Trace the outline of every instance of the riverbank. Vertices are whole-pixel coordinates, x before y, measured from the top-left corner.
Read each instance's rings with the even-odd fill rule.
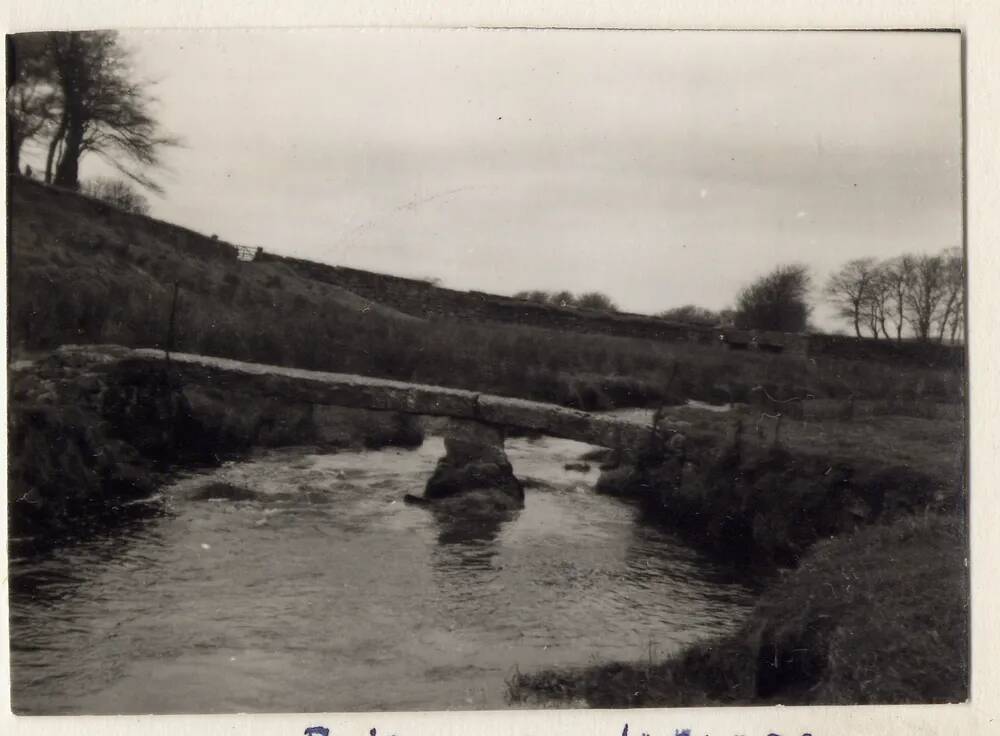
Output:
[[[783,419],[780,429],[773,418],[743,410],[729,415],[685,409],[667,409],[661,423],[667,437],[674,437],[672,449],[649,447],[602,473],[596,491],[633,500],[642,506],[650,521],[670,528],[707,553],[733,562],[768,569],[796,566],[812,544],[872,524],[885,524],[918,513],[956,514],[964,510],[966,501],[964,482],[965,435],[962,421],[888,416],[852,421],[810,421]]]
[[[664,426],[685,432],[667,455],[652,448],[604,472],[597,490],[631,500],[643,507],[648,521],[677,532],[693,546],[734,563],[751,566],[768,583],[754,609],[735,634],[698,644],[665,661],[623,662],[578,669],[519,673],[507,682],[512,703],[586,702],[593,707],[957,702],[968,697],[969,635],[964,433],[961,422],[889,416],[858,422],[786,422],[782,435],[773,421],[758,432],[741,417],[672,408],[663,417]]]
[[[413,447],[424,441],[418,420],[401,414],[292,402],[219,383],[180,383],[165,363],[159,368],[116,360],[125,350],[111,346],[61,349],[32,361],[13,364],[10,375],[9,520],[12,539],[31,538],[33,545],[80,533],[134,510],[129,503],[150,496],[173,468],[211,466],[255,448],[311,444],[329,448],[400,446]]]
[[[933,514],[870,527],[815,546],[799,567],[771,584],[737,633],[690,647],[678,656],[662,662],[604,664],[589,668],[517,674],[508,683],[508,696],[513,704],[583,701],[594,707],[670,707],[719,705],[944,703],[966,700],[969,690],[969,596],[965,525],[960,517]]]

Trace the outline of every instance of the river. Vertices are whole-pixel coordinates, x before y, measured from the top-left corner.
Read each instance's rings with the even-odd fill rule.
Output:
[[[307,448],[267,451],[211,471],[180,476],[153,500],[163,512],[120,531],[63,546],[38,558],[11,560],[12,705],[23,714],[294,712],[507,708],[505,680],[515,671],[663,657],[696,640],[731,631],[752,605],[752,593],[732,573],[702,557],[668,533],[640,522],[634,506],[593,492],[598,470],[565,471],[589,446],[558,439],[509,438],[506,446],[517,476],[529,482],[524,509],[503,519],[456,520],[402,502],[403,493],[419,493],[444,449],[440,438],[431,437],[418,449],[319,454]],[[248,490],[245,500],[197,500],[198,490],[217,480]]]

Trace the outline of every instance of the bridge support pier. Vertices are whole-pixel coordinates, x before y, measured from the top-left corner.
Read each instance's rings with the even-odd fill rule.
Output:
[[[504,432],[502,428],[470,420],[453,419],[448,421],[445,436],[446,454],[439,462],[425,489],[424,497],[428,499],[440,499],[474,492],[479,495],[483,492],[488,492],[492,499],[502,506],[520,507],[523,503],[523,486],[515,476],[504,449]]]

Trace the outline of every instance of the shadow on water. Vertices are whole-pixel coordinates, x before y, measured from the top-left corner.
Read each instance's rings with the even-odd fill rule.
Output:
[[[676,584],[680,599],[688,598],[719,603],[729,606],[739,604],[745,597],[745,591],[753,588],[754,578],[745,568],[721,561],[716,561],[684,543],[682,539],[639,511],[630,530],[630,537],[625,554],[625,567],[622,578],[632,584],[641,587],[657,587],[672,583]]]
[[[13,615],[18,606],[30,603],[36,605],[71,599],[80,587],[90,581],[95,564],[106,566],[121,564],[133,554],[132,543],[135,539],[155,537],[157,526],[171,514],[160,497],[117,506],[100,515],[82,520],[78,528],[57,538],[42,534],[10,540],[9,589]]]
[[[97,512],[78,516],[72,529],[61,529],[57,532],[51,532],[43,528],[18,535],[13,530],[8,540],[8,550],[13,569],[23,563],[42,561],[65,550],[70,550],[82,546],[90,546],[103,550],[101,560],[113,560],[122,549],[121,541],[141,532],[150,524],[171,514],[160,495],[114,505]]]

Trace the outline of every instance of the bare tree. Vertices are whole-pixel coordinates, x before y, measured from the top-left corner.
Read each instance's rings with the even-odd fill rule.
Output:
[[[881,264],[881,277],[886,295],[886,318],[893,323],[896,340],[901,342],[904,326],[909,321],[908,306],[908,294],[913,287],[915,278],[916,264],[914,257],[910,255],[904,255]]]
[[[116,179],[99,177],[95,179],[84,182],[80,190],[85,194],[104,201],[127,212],[139,214],[147,214],[149,210],[148,200],[127,183]]]
[[[914,269],[911,287],[907,290],[906,299],[908,310],[908,318],[918,340],[926,341],[931,338],[932,327],[939,318],[939,312],[948,287],[945,274],[945,259],[940,255],[922,255],[913,258]]]
[[[869,326],[877,338],[877,329],[872,326],[878,324],[877,300],[873,299],[879,272],[878,265],[874,257],[851,260],[838,271],[830,276],[824,288],[824,294],[829,301],[837,307],[839,316],[851,322],[857,337],[862,337],[861,326],[863,322]]]
[[[807,268],[802,265],[792,264],[778,267],[770,273],[760,278],[742,290],[737,299],[735,326],[741,329],[758,329],[791,332],[800,332],[806,330],[812,307],[806,301],[811,281]]]
[[[57,91],[53,84],[53,71],[49,57],[44,53],[45,35],[40,33],[20,34],[16,45],[9,37],[8,43],[10,72],[7,81],[8,165],[8,172],[20,173],[20,154],[25,142],[39,137],[48,131],[56,116]]]
[[[152,100],[146,93],[144,85],[132,79],[131,57],[120,44],[116,33],[110,31],[52,32],[13,37],[13,43],[17,56],[48,72],[47,84],[55,93],[48,125],[51,134],[46,159],[45,182],[79,190],[79,167],[81,158],[88,153],[98,154],[125,176],[140,185],[155,191],[160,189],[145,171],[159,164],[159,154],[163,146],[177,144],[176,139],[163,135],[150,111]]]
[[[964,319],[964,283],[965,277],[963,256],[960,248],[952,248],[943,252],[941,256],[943,263],[943,284],[942,308],[937,318],[938,332],[938,342],[943,342],[946,330],[950,328],[950,340],[954,342],[959,326]]]
[[[964,263],[960,249],[949,249],[937,255],[905,255],[879,263],[870,258],[852,260],[830,277],[824,291],[828,299],[839,308],[839,314],[852,324],[856,336],[861,337],[864,329],[874,338],[903,340],[904,326],[910,325],[916,339],[944,341],[947,332],[953,341],[962,328],[964,316]]]
[[[865,303],[864,308],[864,316],[867,329],[870,331],[872,339],[878,339],[880,318],[879,311],[879,301],[875,294],[870,294]]]
[[[872,281],[868,302],[868,308],[871,314],[870,323],[873,333],[877,338],[877,330],[887,340],[892,339],[888,329],[888,323],[893,314],[893,278],[890,274],[888,264],[882,263],[877,265],[875,275]]]
[[[957,302],[952,313],[949,338],[951,343],[955,343],[959,338],[964,339],[965,333],[965,323],[966,293],[964,287],[959,292]]]

